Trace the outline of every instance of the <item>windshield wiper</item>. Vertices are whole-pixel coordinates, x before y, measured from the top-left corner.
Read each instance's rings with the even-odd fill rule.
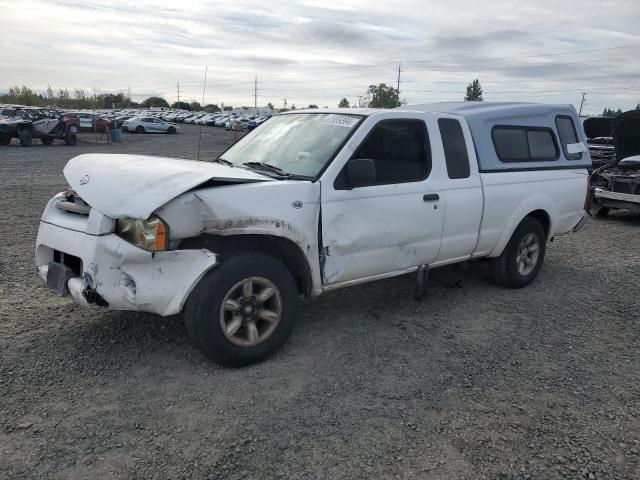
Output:
[[[280,176],[288,177],[291,175],[278,167],[267,163],[254,161],[244,162],[243,165],[250,168],[269,171],[276,174]]]
[[[230,166],[233,166],[233,163],[223,158],[219,157],[215,159],[214,158],[213,162],[219,163]]]

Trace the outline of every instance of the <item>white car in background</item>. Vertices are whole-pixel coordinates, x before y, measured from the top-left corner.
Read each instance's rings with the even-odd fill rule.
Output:
[[[144,133],[165,133],[174,134],[180,132],[180,127],[173,123],[156,118],[150,117],[134,117],[123,122],[122,129],[127,132]]]

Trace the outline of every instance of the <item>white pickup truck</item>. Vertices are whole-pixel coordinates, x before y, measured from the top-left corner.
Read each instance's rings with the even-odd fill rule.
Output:
[[[576,229],[583,221],[590,159],[577,115],[573,106],[485,102],[419,105],[392,110],[309,110],[278,115],[253,131],[211,163],[131,155],[81,155],[69,161],[63,172],[71,188],[50,199],[42,216],[37,239],[36,260],[38,271],[49,287],[84,304],[170,315],[183,312],[190,340],[209,358],[224,365],[242,365],[262,360],[285,343],[295,324],[299,296],[316,296],[330,290],[417,271],[419,284],[430,269],[458,262],[487,259],[497,283],[517,289],[530,283],[540,271],[548,239]]]

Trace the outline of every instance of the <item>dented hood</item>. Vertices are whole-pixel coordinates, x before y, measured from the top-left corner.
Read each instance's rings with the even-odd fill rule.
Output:
[[[132,217],[148,219],[152,212],[177,196],[208,181],[217,181],[243,183],[261,181],[273,181],[271,178],[249,170],[227,166],[223,164],[138,155],[112,154],[84,154],[71,159],[64,168],[64,175],[71,188],[91,206],[102,213],[112,218]]]

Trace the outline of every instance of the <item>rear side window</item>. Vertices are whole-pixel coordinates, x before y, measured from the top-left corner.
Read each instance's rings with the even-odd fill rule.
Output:
[[[470,175],[470,168],[466,145],[461,125],[456,119],[440,118],[438,122],[442,140],[448,175],[450,179],[457,179],[468,178]]]
[[[558,150],[555,138],[551,129],[546,128],[534,127],[497,126],[492,129],[492,136],[495,149],[499,159],[503,162],[521,162],[550,161],[558,159]]]
[[[564,155],[568,160],[578,160],[582,159],[582,151],[574,154],[568,154],[567,149],[567,144],[574,144],[579,142],[573,119],[568,116],[556,116],[556,125]]]

